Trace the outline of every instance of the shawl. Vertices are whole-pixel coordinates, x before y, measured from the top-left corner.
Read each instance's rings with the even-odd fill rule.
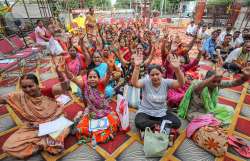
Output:
[[[8,102],[17,114],[21,116],[24,121],[36,123],[38,124],[46,122],[51,121],[59,117],[63,112],[63,107],[57,104],[53,99],[43,95],[39,97],[32,97],[28,95],[23,92],[16,92],[18,93],[13,93],[8,96]]]
[[[219,89],[218,87],[214,88],[211,93],[209,92],[208,87],[206,87],[202,90],[201,95],[201,97],[204,107],[208,113],[213,113],[215,117],[216,118],[220,120],[225,124],[227,124],[231,122],[234,112],[235,111],[231,108],[228,108],[227,106],[219,104],[217,104]],[[181,118],[185,118],[186,117],[189,105],[192,98],[192,94],[194,89],[194,84],[196,84],[198,82],[196,81],[192,83],[187,91],[180,104],[178,110],[178,114]]]

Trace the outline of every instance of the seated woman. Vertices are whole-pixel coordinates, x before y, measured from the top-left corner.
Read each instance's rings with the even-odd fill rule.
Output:
[[[132,54],[129,49],[126,45],[126,42],[124,38],[120,38],[119,41],[120,48],[119,49],[119,53],[122,53],[122,57],[127,61],[130,61],[131,59]]]
[[[143,55],[143,61],[140,65],[140,78],[145,76],[146,72],[145,71],[146,66],[150,64],[153,59],[154,55],[153,54],[155,53],[154,50],[151,50],[152,47],[150,42],[150,53],[149,57],[144,56],[145,52],[145,51],[142,44],[139,43],[137,46],[136,51],[131,57],[131,59],[130,61],[126,61],[121,55],[123,54],[116,53],[116,55],[119,59],[122,65],[123,70],[125,78],[126,83],[131,84],[130,80],[131,78],[134,67],[134,57],[136,57],[136,55]]]
[[[187,64],[184,63],[185,61],[183,57],[180,58],[180,64],[181,62],[180,68],[183,73],[185,73],[186,76],[190,73],[191,77],[187,77],[188,78],[188,79],[184,85],[180,88],[176,89],[170,89],[168,92],[167,101],[168,99],[168,105],[171,107],[178,107],[183,97],[191,82],[189,81],[195,78],[192,77],[194,77],[198,74],[194,72],[193,71],[189,72],[191,70],[196,67],[197,67],[203,53],[200,46],[199,50],[199,52],[196,58],[197,59],[195,59]],[[162,46],[161,55],[162,53],[162,64],[165,68],[166,69],[164,78],[172,79],[175,78],[175,74],[170,62],[168,58],[169,55],[166,50],[166,40],[164,40]]]
[[[118,130],[120,125],[119,119],[115,111],[109,106],[108,102],[105,98],[105,94],[104,91],[105,87],[109,81],[111,72],[108,68],[108,70],[106,75],[102,80],[101,78],[98,71],[95,69],[90,69],[87,73],[87,79],[86,81],[77,79],[66,69],[66,73],[65,73],[69,79],[73,81],[81,88],[82,92],[84,95],[84,99],[87,104],[87,108],[86,106],[84,113],[78,113],[76,120],[80,120],[79,121],[76,127],[77,127],[77,132],[78,130],[77,137],[81,140],[83,136],[89,138],[95,139],[97,143],[103,143],[108,141],[108,140],[113,138],[115,134]],[[91,120],[95,120],[97,119],[107,119],[109,123],[108,127],[102,130],[92,131],[90,131],[89,123]]]
[[[193,37],[193,39],[188,43],[190,44],[184,44],[181,40],[180,36],[178,35],[177,34],[173,41],[172,43],[171,41],[171,50],[172,54],[173,54],[183,57],[185,61],[183,62],[186,64],[188,64],[190,60],[189,57],[188,53],[192,48],[195,42],[197,37],[197,32]]]
[[[171,88],[178,88],[182,86],[185,82],[184,77],[179,67],[179,63],[174,57],[172,60],[172,65],[174,70],[176,74],[177,80],[167,79],[162,78],[162,73],[161,66],[157,65],[153,65],[148,67],[149,77],[145,77],[142,79],[138,80],[139,76],[140,66],[143,60],[142,55],[136,56],[134,61],[135,65],[132,77],[132,85],[138,88],[142,88],[142,94],[143,94],[141,102],[139,106],[139,109],[135,118],[135,124],[138,129],[143,130],[147,127],[153,128],[156,126],[160,125],[163,120],[168,120],[172,122],[172,128],[176,129],[180,127],[181,123],[177,116],[168,111],[167,103],[166,98],[167,91]]]
[[[49,42],[50,34],[44,26],[43,21],[41,20],[37,20],[37,27],[35,29],[35,35],[36,43],[41,46],[43,47],[47,47],[45,48],[49,49]]]
[[[58,104],[53,97],[57,94],[59,94],[62,89],[54,87],[51,89],[40,89],[37,77],[33,74],[28,74],[20,77],[20,85],[23,91],[10,94],[6,99],[0,97],[0,104],[8,103],[13,110],[20,116],[23,122],[23,126],[19,127],[19,129],[12,134],[5,142],[2,148],[5,152],[14,157],[21,159],[28,157],[40,150],[44,150],[51,154],[58,154],[64,150],[64,138],[69,134],[69,128],[65,129],[56,139],[54,139],[48,135],[38,137],[38,130],[39,124],[47,122],[52,121],[63,115],[63,111],[64,107]],[[60,81],[63,81],[63,77],[59,77]]]
[[[63,28],[59,21],[53,17],[50,17],[49,20],[49,24],[54,26],[55,30],[56,31],[60,30],[61,32],[63,29]]]
[[[178,111],[179,116],[183,118],[187,117],[187,118],[190,122],[192,119],[201,115],[209,112],[214,114],[215,117],[221,120],[225,124],[229,124],[231,121],[234,112],[233,108],[229,106],[223,105],[217,103],[219,89],[222,88],[226,88],[231,87],[238,86],[242,84],[246,81],[250,79],[250,67],[247,67],[242,70],[242,76],[239,78],[233,81],[222,81],[222,72],[220,71],[214,72],[216,71],[208,71],[206,75],[205,80],[201,81],[195,82],[190,86],[185,95],[181,103],[180,104]]]
[[[74,74],[74,76],[77,76],[81,74],[81,70],[82,71],[87,68],[87,67],[90,63],[90,57],[88,51],[85,46],[84,42],[82,37],[79,42],[79,44],[81,48],[82,53],[79,53],[77,48],[75,46],[71,45],[68,50],[69,55],[65,57],[65,61],[67,65],[70,72]]]
[[[124,84],[128,85],[127,93],[125,93],[125,96],[129,97],[127,98],[128,100],[129,106],[135,107],[137,108],[139,104],[140,100],[140,90],[136,88],[134,88],[131,84],[131,80],[132,74],[134,67],[134,57],[137,55],[143,55],[143,61],[140,65],[140,70],[139,77],[141,78],[145,76],[146,75],[146,71],[145,70],[148,65],[149,64],[150,64],[154,56],[153,54],[155,54],[154,50],[151,51],[151,44],[150,47],[150,53],[149,57],[147,57],[144,55],[145,51],[142,45],[143,44],[138,44],[136,50],[136,51],[132,56],[130,61],[126,61],[121,55],[123,54],[116,53],[116,55],[119,59],[122,65],[124,78],[123,83]]]
[[[93,54],[92,61],[88,67],[90,69],[94,69],[99,73],[100,77],[100,78],[104,78],[108,71],[108,66],[107,64],[111,62],[107,61],[109,62],[105,62],[104,63],[103,58],[100,52],[98,51],[97,51]],[[106,86],[105,93],[107,97],[111,97],[113,94],[113,89],[110,84]],[[112,68],[114,68],[113,65],[113,63],[110,64],[112,64]]]

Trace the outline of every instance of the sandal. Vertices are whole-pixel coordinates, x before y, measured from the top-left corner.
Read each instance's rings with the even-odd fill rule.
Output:
[[[250,146],[247,145],[242,139],[234,137],[235,136],[229,136],[228,139],[228,144],[232,146],[232,148],[242,156],[246,158],[250,158]]]

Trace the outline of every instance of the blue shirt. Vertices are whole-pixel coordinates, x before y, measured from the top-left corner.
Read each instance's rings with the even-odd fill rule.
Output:
[[[96,67],[94,68],[99,72],[100,78],[103,78],[106,74],[108,69],[108,65],[106,63],[102,63],[100,64]]]
[[[212,39],[211,37],[209,38],[208,39],[204,41],[203,46],[204,47],[202,47],[204,51],[206,51],[207,54],[208,52],[208,55],[214,55],[215,54],[216,42],[213,40]]]

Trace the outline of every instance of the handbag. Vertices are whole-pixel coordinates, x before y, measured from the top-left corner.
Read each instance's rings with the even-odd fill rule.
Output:
[[[217,126],[204,126],[200,128],[193,134],[192,139],[196,144],[205,150],[211,153],[217,157],[223,156],[226,153],[228,145],[227,142],[227,136],[224,130],[224,129],[221,128]]]
[[[152,132],[152,131],[148,126],[145,130],[144,139],[144,145],[143,149],[146,157],[161,157],[163,156],[165,152],[168,147],[169,141],[169,135],[168,135],[164,133],[160,133],[156,132],[157,133]]]

